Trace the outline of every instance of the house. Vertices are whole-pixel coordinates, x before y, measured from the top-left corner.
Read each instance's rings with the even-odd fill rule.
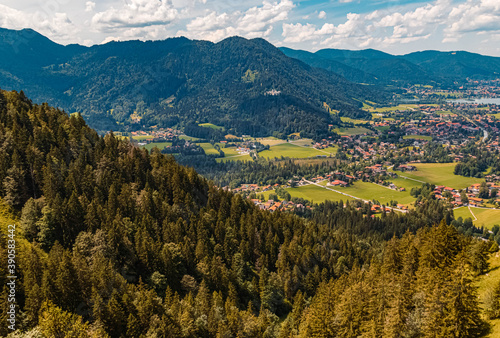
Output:
[[[482,204],[483,203],[483,199],[474,197],[470,197],[469,200],[469,204],[472,206],[473,205],[477,206]]]
[[[347,182],[339,180],[335,180],[331,182],[327,185],[334,186],[340,186],[344,187],[347,186]]]
[[[399,170],[404,172],[405,171],[415,171],[417,168],[415,166],[409,165],[400,165],[398,168]]]

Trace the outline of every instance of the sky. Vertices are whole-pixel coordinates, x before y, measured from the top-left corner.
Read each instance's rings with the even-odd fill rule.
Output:
[[[77,43],[85,45],[101,44],[114,40],[159,40],[179,36],[217,42],[227,37],[236,35],[248,38],[264,38],[275,45],[311,51],[327,48],[356,49],[373,48],[395,54],[404,54],[421,50],[462,50],[500,57],[500,0],[440,0],[430,1],[406,0],[191,0],[2,0],[0,4],[0,27],[12,29],[31,28],[61,44]]]

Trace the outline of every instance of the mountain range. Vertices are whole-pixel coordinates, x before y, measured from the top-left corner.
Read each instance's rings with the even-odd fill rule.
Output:
[[[314,53],[282,47],[281,51],[286,55],[302,61],[314,67],[322,68],[341,75],[347,79],[357,83],[406,85],[411,84],[435,85],[447,88],[452,87],[458,83],[463,84],[464,80],[468,78],[480,80],[496,79],[500,77],[500,58],[461,51],[448,52],[432,51],[417,52],[404,55],[394,55],[372,49],[358,50],[322,49]]]
[[[328,133],[328,125],[339,121],[325,107],[337,110],[343,115],[354,117],[363,115],[360,101],[367,99],[378,102],[386,100],[388,95],[375,88],[352,83],[341,76],[286,56],[279,49],[262,39],[229,38],[217,43],[176,38],[159,41],[137,41],[115,42],[87,47],[76,45],[62,46],[30,29],[18,31],[2,29],[0,33],[0,88],[12,90],[23,90],[37,102],[45,102],[67,110],[81,112],[90,124],[100,130],[116,129],[123,125],[158,125],[166,127],[208,122],[225,127],[227,131],[237,134],[268,135],[277,132],[289,134],[297,131],[309,136]]]
[[[447,53],[430,51],[397,56],[374,50],[353,51],[326,49],[314,53],[284,48],[279,49],[263,39],[246,39],[234,36],[217,43],[187,39],[182,37],[156,41],[135,41],[113,42],[89,47],[78,45],[60,45],[30,29],[16,30],[0,29],[0,87],[9,90],[23,91],[36,102],[46,102],[70,112],[80,111],[91,126],[102,131],[140,128],[153,125],[182,128],[208,122],[224,127],[226,133],[264,136],[276,133],[283,135],[299,132],[307,137],[323,137],[329,134],[329,125],[340,123],[339,116],[370,118],[361,108],[363,101],[386,103],[393,97],[385,85],[420,84],[449,85],[468,77],[480,79],[496,78],[500,70],[500,59],[464,52]]]

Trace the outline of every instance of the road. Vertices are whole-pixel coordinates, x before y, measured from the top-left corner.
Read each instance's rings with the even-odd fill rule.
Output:
[[[489,135],[488,131],[485,129],[483,129],[484,135],[483,139],[482,140],[482,141],[484,144]]]

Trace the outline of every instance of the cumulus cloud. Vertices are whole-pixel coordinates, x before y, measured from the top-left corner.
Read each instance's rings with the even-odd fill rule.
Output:
[[[91,1],[87,1],[86,3],[86,7],[85,11],[87,12],[91,12],[95,9],[96,3]]]
[[[325,11],[321,11],[318,15],[319,20],[320,19],[324,19],[326,17],[326,13]]]
[[[398,44],[403,44],[428,39],[439,30],[444,32],[443,42],[450,42],[457,41],[464,33],[479,32],[500,32],[500,0],[468,0],[464,3],[455,4],[450,0],[437,0],[432,3],[426,4],[411,10],[379,10],[364,14],[351,13],[347,14],[346,19],[343,23],[337,25],[327,24],[320,26],[310,23],[302,24],[298,23],[294,24],[284,23],[282,35],[285,43],[314,42],[327,47],[349,46],[358,47],[383,47]]]
[[[275,23],[284,21],[288,19],[288,14],[295,6],[291,0],[282,0],[279,2],[272,2],[264,1],[261,6],[256,6],[244,11],[240,11],[226,12],[219,14],[214,11],[210,11],[206,15],[195,18],[188,23],[185,30],[179,30],[177,34],[191,38],[200,39],[205,39],[213,41],[218,41],[226,37],[236,35],[242,36],[248,38],[267,37],[271,34]]]
[[[0,27],[12,29],[20,29],[29,27],[37,31],[42,34],[49,36],[54,40],[60,43],[64,43],[75,42],[75,35],[78,35],[79,30],[72,22],[66,13],[48,13],[44,11],[36,11],[32,13],[23,12],[0,4]]]
[[[92,19],[92,26],[101,31],[108,32],[115,32],[122,29],[126,29],[148,27],[162,25],[167,25],[174,21],[178,17],[179,13],[170,0],[132,0],[116,10],[113,6],[105,11],[96,13]]]
[[[449,15],[450,25],[444,29],[446,40],[455,41],[465,33],[476,32],[493,32],[500,31],[500,2],[497,0],[488,0],[474,1],[470,0],[465,3],[459,5],[451,10]]]

